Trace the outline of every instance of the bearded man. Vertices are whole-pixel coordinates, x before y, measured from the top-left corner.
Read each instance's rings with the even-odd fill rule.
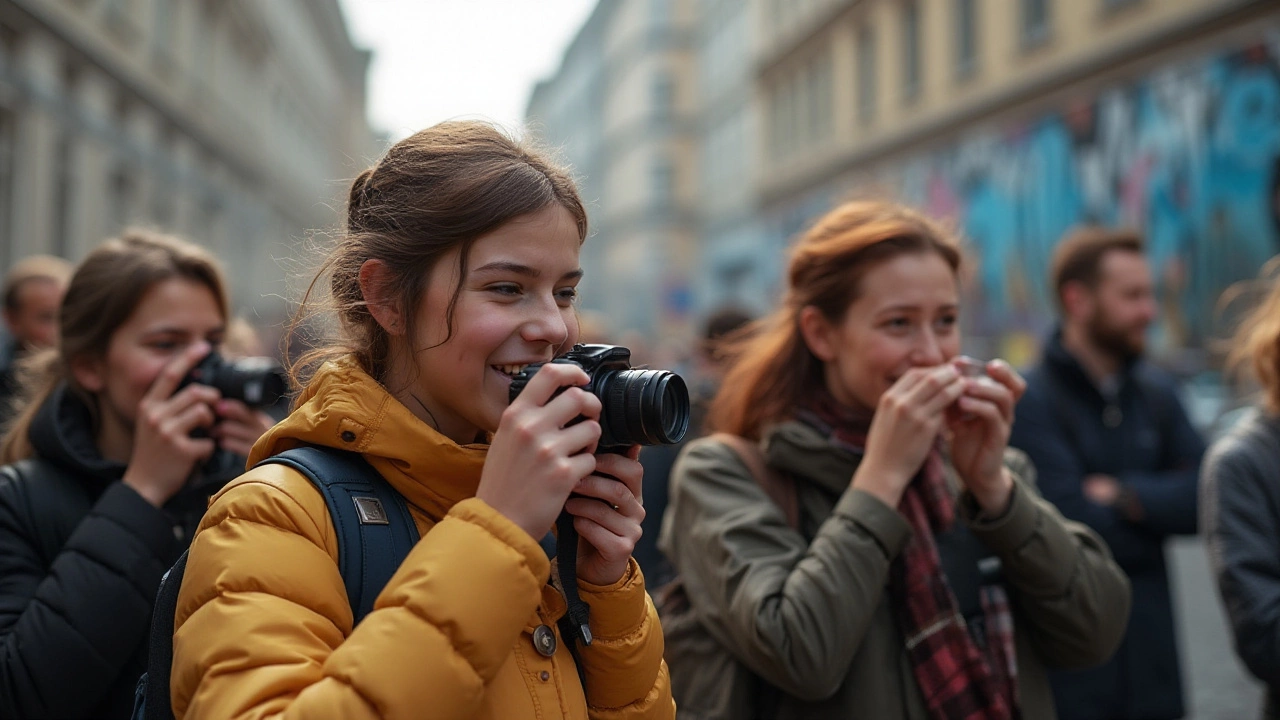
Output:
[[[1038,469],[1038,488],[1067,518],[1087,524],[1101,535],[1132,582],[1132,612],[1125,640],[1109,662],[1090,670],[1056,673],[1051,676],[1060,720],[1171,720],[1184,717],[1184,703],[1165,550],[1167,537],[1197,532],[1197,481],[1204,445],[1180,404],[1172,378],[1143,360],[1146,332],[1156,315],[1152,274],[1137,233],[1089,227],[1070,233],[1055,250],[1052,275],[1061,320],[1046,344],[1040,362],[1026,374],[1028,389],[1018,405],[1010,445],[1026,451]]]

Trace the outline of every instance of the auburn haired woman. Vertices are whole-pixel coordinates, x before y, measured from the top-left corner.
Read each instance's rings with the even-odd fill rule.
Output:
[[[1119,642],[1128,610],[1129,585],[1102,542],[1086,528],[1066,521],[1036,494],[1032,469],[1006,448],[1015,405],[1025,383],[1003,360],[970,367],[960,361],[960,254],[953,238],[935,223],[903,206],[882,202],[849,202],[828,213],[801,237],[791,253],[786,292],[778,308],[743,342],[711,408],[711,427],[751,442],[772,471],[785,479],[797,511],[793,523],[752,474],[750,461],[720,435],[689,445],[676,465],[661,544],[681,575],[695,619],[756,679],[745,703],[752,718],[871,718],[959,720],[1055,717],[1045,666],[1079,667],[1104,661]],[[699,668],[682,662],[682,646],[671,636],[668,655],[677,703],[693,717],[725,717],[725,695],[704,686]]]

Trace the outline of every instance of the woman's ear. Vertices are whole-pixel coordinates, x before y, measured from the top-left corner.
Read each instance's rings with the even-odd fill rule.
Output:
[[[361,265],[358,276],[361,292],[371,315],[385,331],[392,335],[400,335],[405,333],[403,312],[398,299],[394,294],[391,287],[391,270],[382,260],[368,259]]]
[[[831,325],[821,311],[810,304],[801,309],[799,317],[799,328],[803,339],[812,354],[823,362],[833,362],[836,357]]]
[[[78,386],[90,393],[100,393],[105,387],[105,372],[104,363],[98,359],[85,355],[80,355],[70,361],[69,366],[72,376]]]

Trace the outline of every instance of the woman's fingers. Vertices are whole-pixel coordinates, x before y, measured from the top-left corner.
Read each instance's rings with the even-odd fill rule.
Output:
[[[634,493],[627,485],[620,481],[598,475],[591,475],[584,478],[575,486],[574,492],[582,498],[571,497],[569,503],[581,499],[586,500],[587,503],[606,508],[610,511],[638,520],[643,519],[645,513],[638,495]],[[602,471],[597,464],[597,472]]]
[[[989,379],[979,378],[967,379],[964,397],[985,400],[996,405],[1007,422],[1012,420],[1014,409],[1016,402],[1013,391],[1007,386]]]
[[[998,359],[986,363],[986,370],[989,377],[1009,389],[1012,394],[1014,403],[1018,401],[1025,392],[1027,385],[1025,379],[1004,360]]]
[[[181,435],[186,436],[199,427],[208,427],[214,424],[216,417],[211,407],[204,403],[193,403],[184,409],[169,417],[161,426],[162,433],[169,435]]]
[[[643,476],[643,467],[633,456],[638,454],[639,446],[633,446],[628,449],[626,456],[612,453],[601,453],[597,455],[597,462],[596,473],[612,477],[620,481],[635,498],[642,498]]]
[[[167,364],[149,388],[143,399],[155,402],[170,398],[181,382],[188,374],[211,350],[211,346],[206,342],[200,341],[190,345]]]

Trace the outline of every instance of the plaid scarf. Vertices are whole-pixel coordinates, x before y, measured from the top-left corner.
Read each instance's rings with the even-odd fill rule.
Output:
[[[920,471],[905,490],[898,509],[912,527],[912,535],[901,554],[893,562],[890,573],[890,591],[912,668],[932,720],[1016,720],[1020,717],[1016,697],[1016,664],[1012,616],[1003,586],[985,584],[980,592],[986,629],[984,647],[980,650],[967,628],[941,566],[934,535],[949,530],[955,520],[955,497],[947,485],[940,443],[930,453]],[[830,437],[836,446],[863,455],[872,414],[858,413],[842,405],[825,391],[797,412],[797,417]]]

